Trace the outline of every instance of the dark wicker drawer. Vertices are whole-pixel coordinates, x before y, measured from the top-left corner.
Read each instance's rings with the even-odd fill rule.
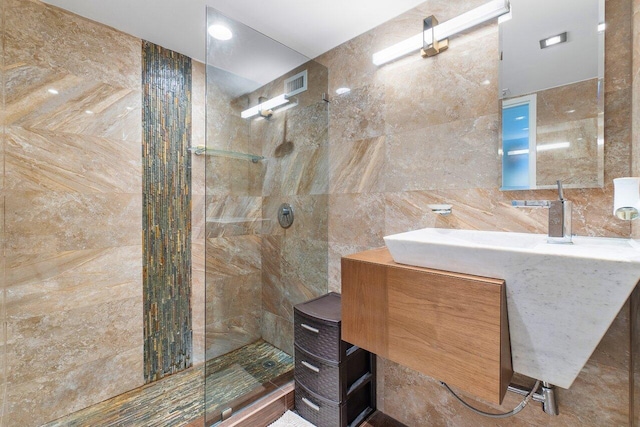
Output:
[[[346,402],[340,404],[326,399],[312,392],[296,381],[295,396],[295,405],[296,409],[301,416],[313,424],[318,427],[354,427],[360,424],[373,410],[369,403],[371,398],[372,388],[371,380],[366,382],[348,395]]]
[[[367,352],[354,346],[346,358],[341,364],[324,362],[303,350],[296,345],[295,352],[295,379],[307,389],[323,397],[336,402],[343,402],[347,397],[348,390],[362,377],[373,371],[372,362],[372,356]]]
[[[333,323],[320,320],[308,316],[295,309],[294,318],[295,326],[294,324],[295,343],[302,349],[318,358],[331,362],[340,362],[346,357],[346,353],[350,345],[342,341],[340,335],[340,327],[339,323]]]

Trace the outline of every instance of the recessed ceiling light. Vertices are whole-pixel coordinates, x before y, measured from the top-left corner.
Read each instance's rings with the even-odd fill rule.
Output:
[[[572,110],[568,110],[565,112],[570,114],[575,112],[576,110],[574,109],[570,109]]]
[[[93,111],[89,110],[86,110],[85,113],[88,114],[94,114]]]
[[[567,32],[562,33],[539,41],[540,45],[541,50],[542,49],[555,45],[566,42],[567,40]]]
[[[232,31],[224,25],[220,24],[213,24],[208,27],[208,33],[214,38],[218,40],[222,40],[223,41],[231,39],[233,35]]]
[[[341,95],[347,93],[351,91],[351,89],[346,87],[342,87],[335,90],[338,95]]]
[[[485,80],[481,83],[484,85],[488,85],[492,82],[491,81],[487,79],[488,80]]]
[[[51,94],[52,94],[56,95],[60,93],[56,90],[57,89],[52,88],[50,88],[49,90],[48,88],[48,92]]]
[[[128,111],[132,111],[134,108],[130,106],[128,106],[126,108]]]

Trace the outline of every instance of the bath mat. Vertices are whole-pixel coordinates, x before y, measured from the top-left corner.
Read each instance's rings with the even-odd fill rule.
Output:
[[[270,427],[315,427],[315,426],[298,415],[290,411],[288,411],[283,414],[283,416],[273,423],[268,426]]]

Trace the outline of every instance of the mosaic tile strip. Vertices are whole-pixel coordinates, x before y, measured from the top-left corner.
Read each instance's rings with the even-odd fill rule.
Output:
[[[192,66],[190,58],[145,41],[142,46],[143,127],[143,267],[144,311],[144,375],[147,383],[187,368],[192,365],[192,325],[190,301],[191,287],[191,160],[188,150],[191,143],[191,104]]]

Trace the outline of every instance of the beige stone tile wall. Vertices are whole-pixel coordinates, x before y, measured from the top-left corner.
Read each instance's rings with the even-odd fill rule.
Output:
[[[255,187],[263,174],[263,163],[253,163],[249,160],[215,155],[195,157],[194,165],[201,165],[204,174],[193,180],[202,179],[202,193],[197,197],[204,209],[204,221],[200,223],[200,230],[193,237],[203,244],[204,276],[206,285],[200,292],[204,305],[194,308],[204,325],[204,358],[208,360],[229,352],[255,341],[261,337],[260,325],[262,312],[261,257],[262,238],[260,234],[262,225],[260,189]],[[251,152],[249,124],[239,116],[243,108],[219,81],[220,76],[210,70],[206,74],[206,145],[210,148],[245,153]],[[195,341],[199,340],[194,331]],[[199,145],[205,145],[203,139]]]
[[[34,0],[3,0],[5,42],[3,76],[6,128],[3,183],[6,268],[3,290],[6,301],[7,340],[2,349],[7,355],[7,388],[3,425],[36,426],[143,384],[141,250],[141,147],[140,40]]]
[[[293,356],[293,305],[326,294],[328,259],[327,232],[329,174],[328,139],[328,106],[322,99],[322,94],[327,92],[327,69],[320,64],[310,61],[259,89],[249,95],[249,105],[255,105],[258,95],[270,98],[282,93],[284,80],[306,69],[308,73],[308,90],[295,96],[297,105],[285,111],[276,111],[269,120],[251,120],[251,145],[264,156],[261,187],[262,197],[261,215],[264,220],[262,224],[262,307],[261,332],[264,339]],[[295,217],[293,225],[287,229],[280,227],[277,218],[278,207],[284,202],[293,205]]]
[[[495,22],[450,39],[450,49],[428,60],[415,55],[378,68],[371,63],[371,54],[420,31],[422,18],[434,13],[441,22],[486,2],[482,0],[453,1],[429,0],[420,6],[316,58],[329,68],[330,106],[329,157],[329,290],[340,291],[340,256],[383,245],[383,235],[425,227],[458,228],[546,233],[548,213],[543,210],[520,210],[510,207],[511,199],[548,199],[557,197],[553,190],[502,192],[498,190],[500,180],[498,76],[498,30]],[[533,403],[518,417],[498,421],[476,416],[458,404],[435,380],[380,358],[378,388],[379,406],[388,414],[410,426],[524,426],[629,425],[630,413],[630,327],[628,303],[624,308],[570,390],[559,390],[560,416],[551,419]],[[582,235],[629,237],[630,225],[611,216],[613,178],[629,175],[631,163],[631,0],[606,0],[606,18],[609,30],[606,37],[605,108],[605,188],[565,190],[565,196],[574,202],[574,232]],[[431,203],[452,203],[454,212],[445,218],[431,213],[426,206]],[[517,404],[518,397],[509,396],[500,410],[508,410]],[[351,87],[348,94],[335,95],[336,87]]]

